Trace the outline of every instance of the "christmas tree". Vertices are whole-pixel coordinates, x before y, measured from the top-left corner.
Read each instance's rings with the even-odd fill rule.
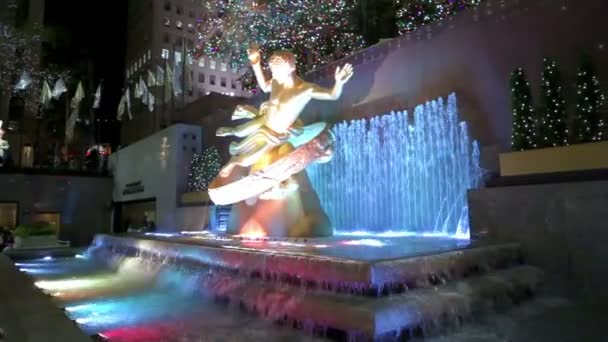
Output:
[[[219,153],[216,147],[211,147],[204,151],[202,155],[195,154],[192,159],[190,167],[191,171],[189,175],[188,186],[188,192],[202,192],[207,190],[209,184],[218,174],[221,166]]]
[[[275,0],[257,1],[211,0],[202,2],[205,9],[198,23],[199,40],[193,57],[207,56],[228,61],[233,69],[239,69],[247,65],[247,49],[250,44],[255,43],[260,45],[263,55],[268,56],[278,50],[289,50],[296,55],[298,72],[302,75],[325,64],[350,54],[364,47],[364,42],[361,36],[355,33],[355,28],[350,16],[356,5],[356,1],[340,0],[319,1],[315,0]],[[243,78],[243,85],[251,89],[255,86],[252,72],[248,71]]]
[[[396,14],[399,33],[402,34],[413,31],[420,27],[436,21],[442,20],[452,15],[465,9],[479,5],[482,0],[397,0],[397,4],[398,8]]]
[[[568,131],[566,122],[565,101],[562,94],[561,77],[557,64],[554,60],[544,58],[541,88],[541,99],[542,105],[540,114],[541,116],[538,121],[538,134],[537,145],[540,147],[547,147],[567,145]]]
[[[518,151],[535,148],[535,121],[530,86],[527,80],[523,69],[519,68],[512,73],[510,82],[512,99],[513,122],[512,137],[512,150]]]
[[[604,102],[605,98],[600,89],[600,83],[596,75],[596,70],[591,60],[588,56],[583,56],[578,70],[577,79],[576,114],[573,125],[574,126],[572,140],[576,143],[604,140],[604,123],[601,116],[600,109]]]

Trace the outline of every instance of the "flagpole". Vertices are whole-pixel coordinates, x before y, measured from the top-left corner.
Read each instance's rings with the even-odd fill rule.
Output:
[[[65,123],[64,137],[65,155],[65,162],[67,162],[68,148],[67,144],[68,144],[67,134],[69,113],[70,106],[69,105],[69,93],[66,89],[65,95],[66,93],[66,104]]]
[[[185,109],[185,104],[186,80],[186,61],[187,63],[186,54],[186,42],[185,37],[182,36],[182,67],[182,101],[181,116],[183,120],[183,116]]]

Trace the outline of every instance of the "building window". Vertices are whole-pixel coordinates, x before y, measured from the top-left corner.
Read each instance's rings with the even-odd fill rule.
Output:
[[[170,36],[169,34],[165,32],[163,35],[163,42],[168,44],[169,42],[170,44]]]
[[[210,75],[209,80],[211,85],[215,85],[216,83],[216,79],[215,75]]]
[[[238,67],[237,63],[233,62],[232,64],[231,62],[231,69],[233,73],[237,73],[238,71]]]
[[[204,83],[205,81],[205,74],[201,72],[200,74],[199,72],[198,79],[199,83]]]
[[[221,71],[225,71],[223,72],[227,71],[227,63],[223,62],[221,62]]]
[[[201,57],[198,62],[198,66],[201,67],[205,67],[205,58],[203,57]]]
[[[151,60],[151,51],[152,50],[148,49],[147,56],[148,56],[148,60]]]
[[[211,69],[215,70],[216,66],[216,61],[212,59],[210,59],[210,63],[209,64]]]
[[[143,57],[143,63],[145,64],[147,60],[147,54],[144,54]]]
[[[176,6],[176,14],[181,15],[183,11],[182,6]]]
[[[231,80],[231,87],[232,89],[236,89],[236,84],[235,80]]]
[[[174,60],[178,62],[181,62],[182,60],[182,56],[181,52],[175,51],[174,54]]]
[[[165,48],[162,49],[161,57],[166,60],[169,59],[169,50]]]
[[[143,64],[142,62],[142,58],[141,57],[138,61],[138,68],[141,68]]]
[[[194,25],[190,23],[187,26],[187,31],[191,33],[194,33]]]
[[[181,29],[183,28],[183,24],[181,20],[177,20],[176,23],[176,27],[177,29]]]
[[[164,9],[167,11],[170,11],[171,9],[171,3],[169,1],[165,1],[164,5]]]
[[[223,77],[222,76],[220,86],[222,87],[226,87],[227,84],[226,79],[227,78]]]
[[[189,11],[189,16],[190,18],[194,18],[195,16],[194,11],[190,10],[192,11]]]
[[[164,26],[169,27],[170,25],[170,18],[168,17],[164,17],[163,22]]]

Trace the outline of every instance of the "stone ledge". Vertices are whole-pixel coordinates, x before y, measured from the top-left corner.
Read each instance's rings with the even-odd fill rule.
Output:
[[[499,155],[500,163],[500,172],[501,176],[516,176],[590,170],[608,169],[608,141],[573,145],[569,146],[515,152],[503,153]]]

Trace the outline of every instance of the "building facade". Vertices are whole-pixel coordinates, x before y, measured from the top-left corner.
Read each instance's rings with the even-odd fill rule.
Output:
[[[194,154],[200,154],[202,150],[202,131],[200,126],[177,124],[157,132],[111,155],[110,159],[111,171],[113,175],[113,232],[126,232],[129,227],[137,229],[142,227],[145,220],[153,222],[158,231],[176,231],[186,228],[191,229],[195,228],[202,229],[206,223],[208,208],[200,206],[181,206],[181,195],[186,192],[191,160]]]
[[[133,90],[141,79],[145,82],[154,101],[153,108],[142,103],[143,99],[131,99],[133,119],[123,121],[121,140],[124,145],[134,142],[176,122],[183,122],[181,117],[186,106],[203,96],[213,93],[222,94],[228,96],[249,97],[251,93],[243,88],[239,80],[241,72],[224,60],[204,57],[197,60],[190,58],[188,52],[194,50],[198,37],[196,26],[203,9],[200,0],[179,0],[141,1],[131,0],[128,6],[126,65],[125,74],[128,86]],[[179,74],[175,82],[171,82],[171,88],[181,88],[179,95],[165,87],[170,86],[158,79],[166,75],[167,65],[175,73]],[[154,76],[157,82],[157,86],[149,86],[149,73]],[[166,71],[161,74],[159,67]]]

